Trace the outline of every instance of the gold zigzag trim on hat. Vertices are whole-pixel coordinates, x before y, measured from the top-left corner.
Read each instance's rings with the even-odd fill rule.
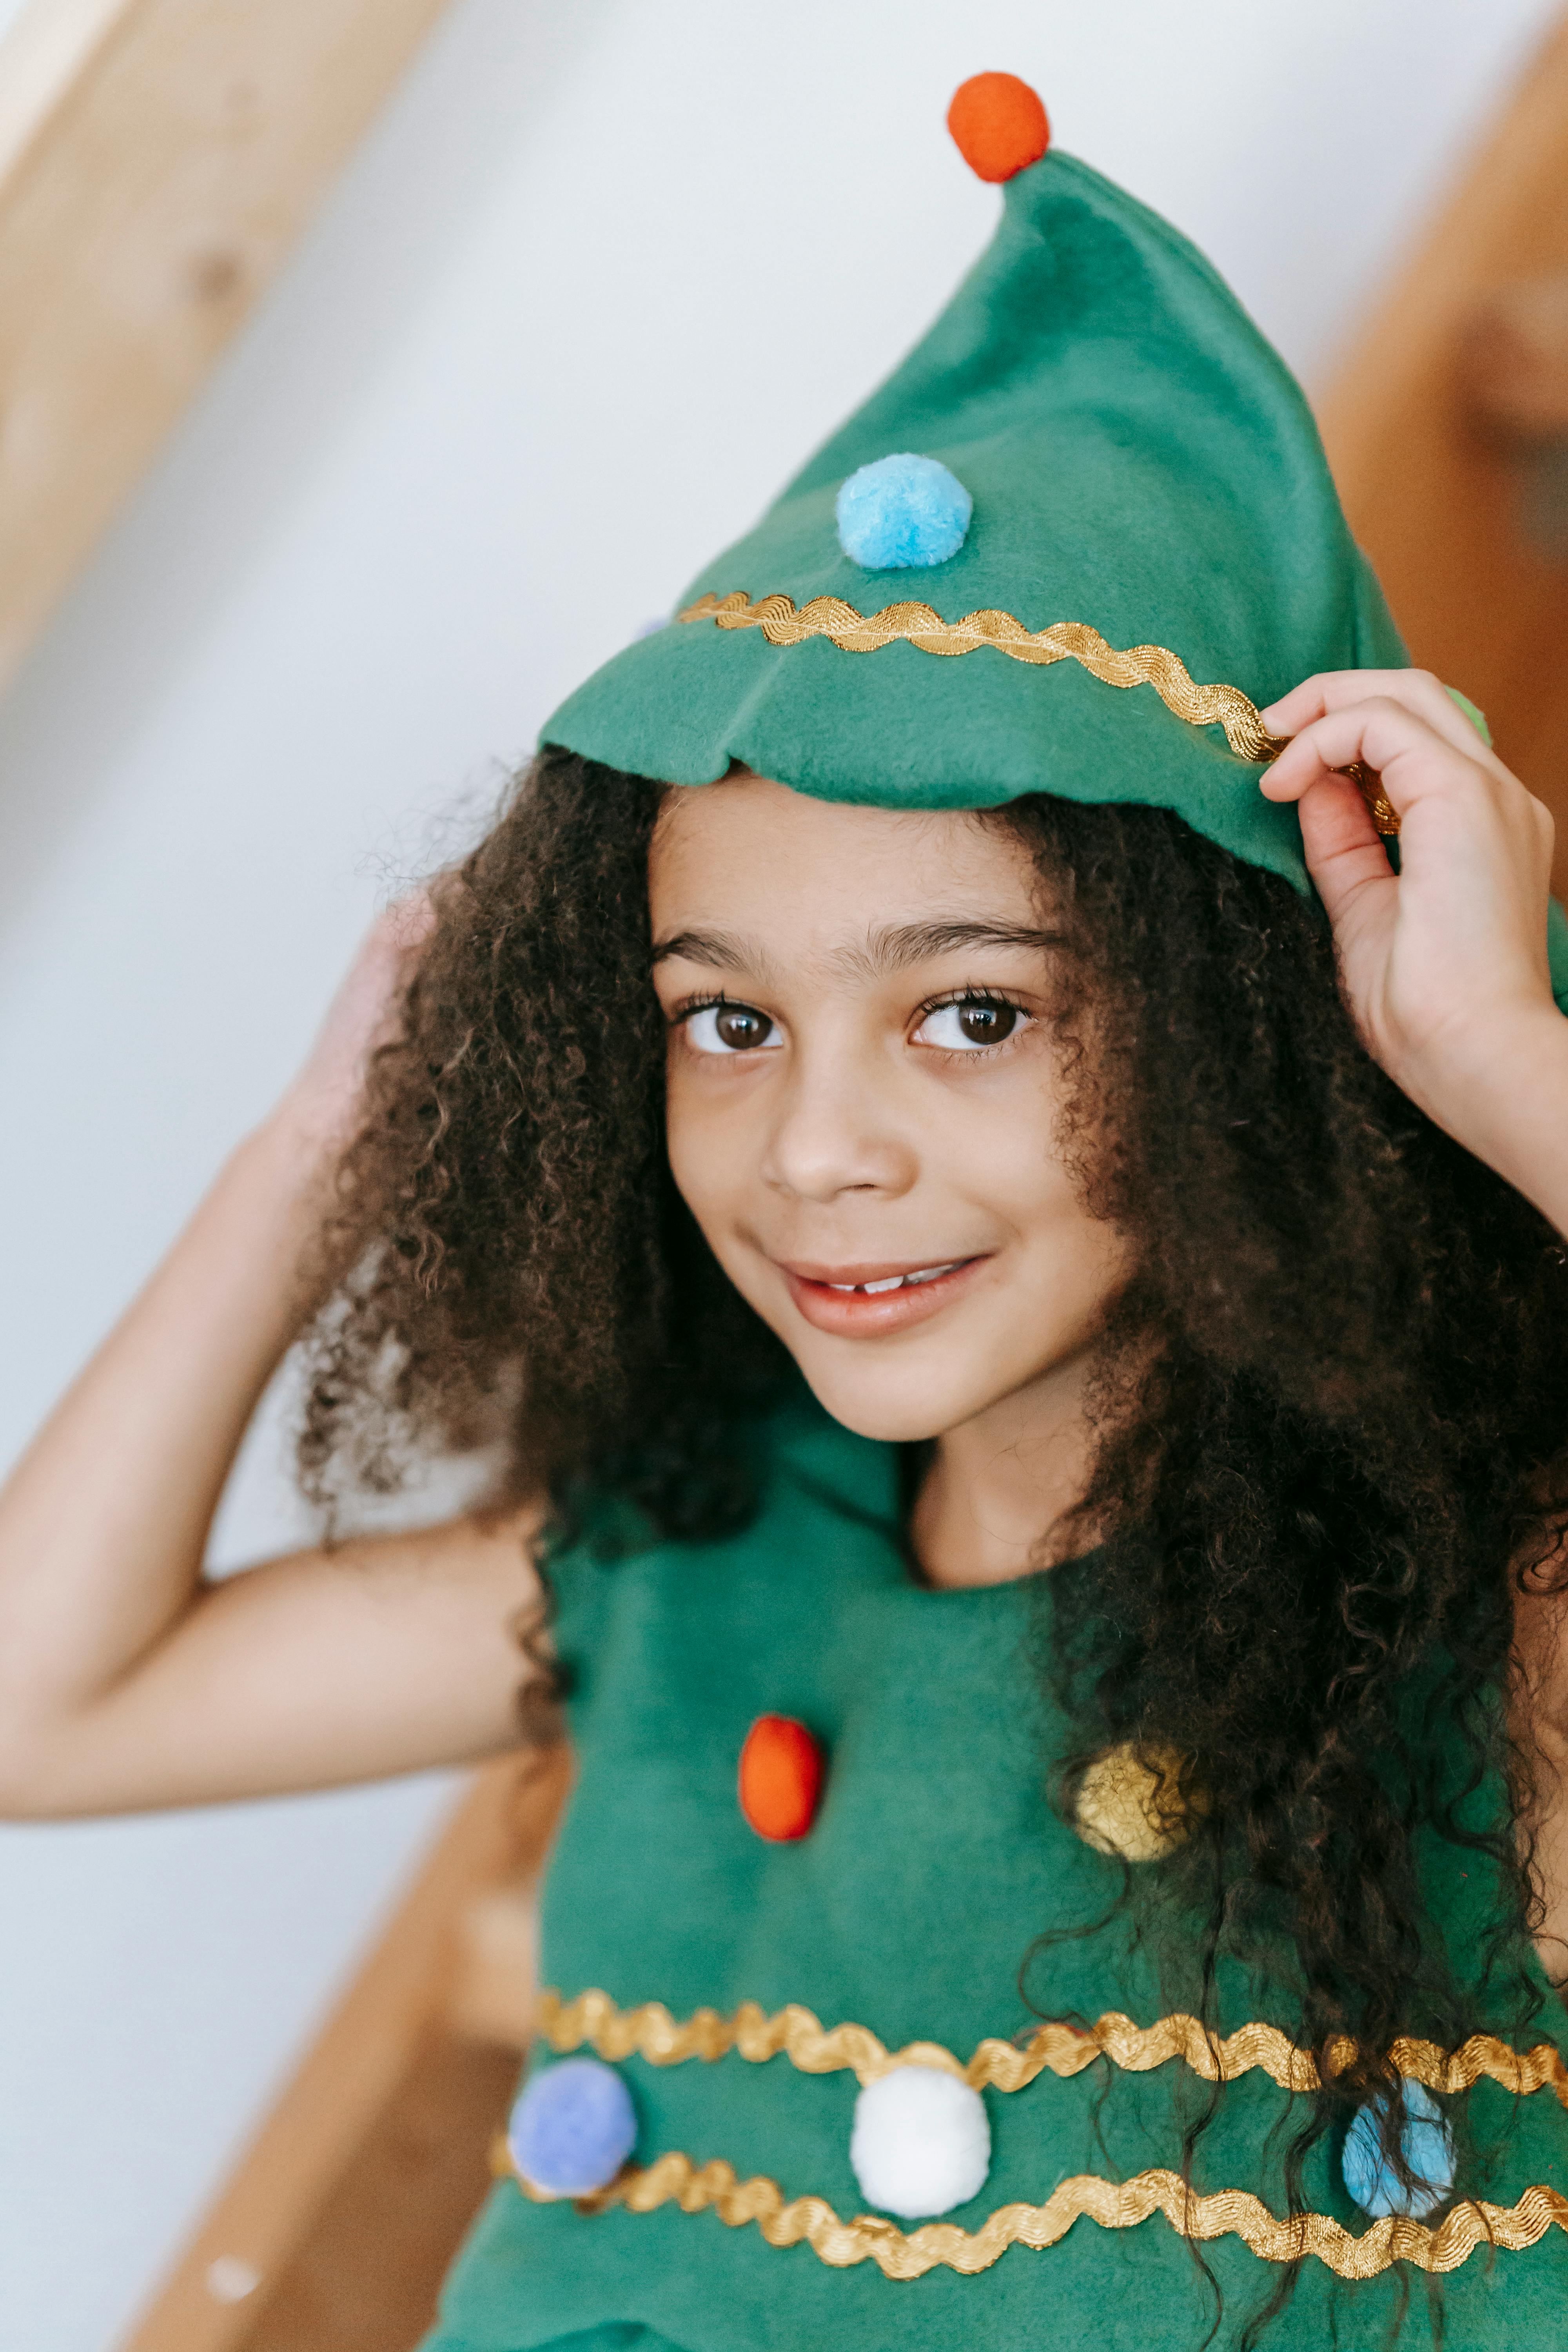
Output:
[[[1103,2056],[1125,2072],[1149,2072],[1177,2057],[1205,2081],[1229,2081],[1258,2068],[1290,2092],[1312,2092],[1321,2081],[1315,2059],[1272,2024],[1254,2021],[1220,2038],[1190,2014],[1173,2013],[1143,2029],[1123,2013],[1107,2012],[1088,2031],[1053,2021],[1037,2029],[1022,2045],[993,2037],[983,2040],[966,2063],[940,2043],[917,2042],[891,2053],[869,2029],[848,2021],[827,2031],[809,2009],[793,2002],[770,2017],[756,2001],[743,2001],[729,2018],[704,2007],[682,2023],[657,2000],[624,2011],[596,1988],[564,2002],[554,1990],[541,1993],[536,2011],[537,2029],[559,2053],[588,2045],[612,2063],[636,2054],[660,2067],[697,2058],[712,2063],[732,2050],[751,2063],[763,2063],[782,2053],[803,2073],[852,2071],[863,2085],[903,2065],[923,2065],[953,2074],[975,2087],[1011,2092],[1025,2088],[1045,2072],[1070,2078]],[[1447,2054],[1432,2042],[1402,2036],[1392,2046],[1389,2058],[1401,2074],[1440,2094],[1457,2095],[1485,2075],[1520,2096],[1549,2086],[1568,2108],[1568,2063],[1550,2042],[1521,2053],[1490,2035],[1476,2035]],[[1341,2037],[1328,2053],[1338,2068],[1354,2059],[1355,2043]]]
[[[1012,2244],[1041,2250],[1058,2242],[1081,2217],[1110,2229],[1132,2228],[1160,2210],[1181,2236],[1200,2241],[1236,2234],[1262,2260],[1279,2263],[1314,2256],[1344,2279],[1366,2279],[1404,2260],[1434,2273],[1455,2270],[1482,2243],[1514,2252],[1531,2246],[1554,2224],[1568,2232],[1568,2197],[1546,2186],[1531,2186],[1511,2209],[1476,2200],[1454,2206],[1436,2229],[1405,2217],[1384,2217],[1357,2237],[1329,2215],[1310,2212],[1280,2220],[1251,2192],[1234,2189],[1199,2196],[1173,2170],[1152,2168],[1119,2185],[1088,2174],[1064,2180],[1043,2205],[1016,2203],[999,2207],[974,2233],[947,2221],[930,2222],[909,2234],[885,2217],[862,2213],[845,2221],[820,2197],[804,2196],[786,2201],[778,2184],[763,2175],[742,2180],[722,2158],[698,2166],[683,2153],[670,2151],[646,2168],[630,2167],[605,2189],[574,2201],[584,2214],[599,2213],[614,2206],[647,2213],[672,2200],[689,2214],[711,2208],[731,2228],[755,2222],[768,2244],[785,2248],[805,2241],[826,2264],[846,2268],[869,2259],[891,2280],[910,2280],[941,2266],[971,2275],[991,2267]],[[492,2156],[493,2168],[536,2201],[549,2201],[521,2178],[502,2140]]]
[[[821,635],[844,651],[868,654],[894,642],[907,642],[929,655],[963,656],[987,645],[1010,658],[1041,666],[1074,658],[1102,682],[1120,688],[1151,684],[1173,714],[1193,725],[1220,724],[1232,751],[1248,762],[1264,763],[1277,757],[1290,739],[1274,736],[1265,728],[1254,702],[1239,688],[1224,683],[1198,685],[1177,655],[1163,646],[1147,644],[1119,651],[1086,623],[1060,622],[1033,633],[1004,609],[981,607],[949,624],[923,602],[899,602],[867,616],[837,596],[816,596],[797,609],[791,596],[776,592],[754,600],[742,590],[721,597],[710,591],[676,616],[682,625],[710,618],[723,630],[759,627],[770,644],[790,646]],[[1359,765],[1352,771],[1380,832],[1396,835],[1399,821],[1373,774]]]

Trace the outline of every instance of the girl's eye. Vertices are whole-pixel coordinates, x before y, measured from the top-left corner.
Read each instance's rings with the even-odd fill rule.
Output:
[[[1019,1007],[1000,999],[971,995],[931,1009],[915,1032],[915,1043],[945,1050],[971,1052],[1001,1044],[1016,1034],[1028,1018]]]
[[[752,1007],[734,1003],[723,1003],[700,1007],[688,1016],[684,1024],[689,1044],[699,1052],[710,1055],[735,1054],[775,1045],[779,1042],[772,1018]]]

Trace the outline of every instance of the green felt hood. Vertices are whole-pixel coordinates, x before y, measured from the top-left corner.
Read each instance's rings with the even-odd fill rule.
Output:
[[[1007,182],[993,243],[920,345],[796,476],[753,530],[704,569],[677,607],[732,599],[730,612],[676,618],[608,661],[552,716],[541,739],[619,769],[686,786],[720,780],[737,761],[808,794],[894,807],[988,807],[1028,793],[1169,806],[1215,844],[1308,889],[1298,818],[1258,793],[1265,742],[1253,713],[1317,669],[1405,666],[1408,658],[1374,578],[1352,540],[1300,387],[1211,267],[1165,222],[1080,162],[1053,151]],[[834,512],[839,485],[860,467],[900,451],[939,459],[973,498],[973,519],[959,551],[936,565],[868,571],[842,552]],[[1568,993],[1568,926],[1553,908],[1552,961],[1560,998]],[[1192,685],[1232,690],[1194,702]],[[1118,672],[1160,682],[1108,683]]]

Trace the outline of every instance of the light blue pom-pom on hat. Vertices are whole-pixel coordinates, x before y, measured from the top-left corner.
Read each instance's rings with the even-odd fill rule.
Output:
[[[839,544],[851,561],[868,570],[935,566],[951,559],[964,543],[973,512],[972,495],[947,467],[936,459],[910,453],[894,453],[862,466],[845,479],[837,493],[835,510]]]

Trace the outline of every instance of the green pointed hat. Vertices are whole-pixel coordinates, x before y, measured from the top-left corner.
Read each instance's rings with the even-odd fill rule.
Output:
[[[1405,666],[1408,658],[1374,578],[1352,541],[1302,391],[1209,263],[1168,224],[1083,163],[1052,151],[1039,100],[1012,76],[984,75],[960,90],[949,125],[981,176],[1005,182],[1002,219],[991,245],[915,351],[795,477],[755,528],[698,575],[671,621],[602,666],[549,719],[541,739],[624,771],[685,786],[718,781],[735,762],[819,798],[903,808],[991,807],[1028,793],[1164,806],[1239,857],[1309,888],[1295,808],[1267,803],[1257,788],[1261,764],[1278,750],[1257,713],[1315,670]],[[1553,908],[1553,974],[1568,987],[1568,931]]]

